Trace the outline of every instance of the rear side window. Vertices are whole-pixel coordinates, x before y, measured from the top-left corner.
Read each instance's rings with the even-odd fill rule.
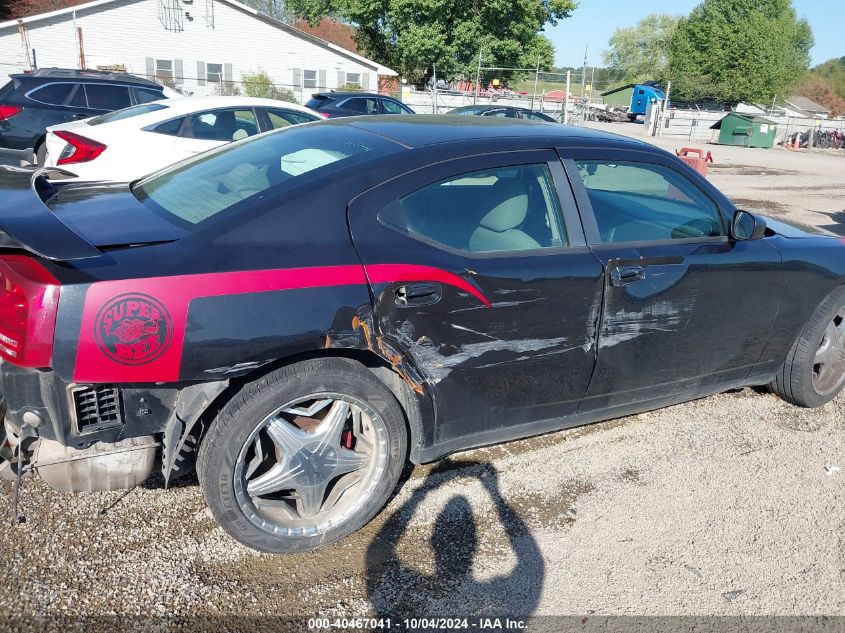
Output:
[[[163,93],[154,89],[136,88],[136,99],[139,104],[142,104],[163,99],[164,97]]]
[[[89,107],[93,109],[106,110],[117,110],[131,106],[129,91],[128,87],[105,84],[86,84],[85,89]]]
[[[68,106],[78,108],[88,108],[84,85],[79,84],[70,99],[65,105]]]
[[[229,109],[223,110],[209,111],[190,115],[188,131],[182,136],[203,140],[229,142],[249,137],[258,133],[258,126],[254,112],[250,109],[242,110]]]
[[[64,104],[75,84],[70,83],[50,83],[35,89],[28,94],[29,99],[36,101],[43,104],[60,106]]]
[[[100,115],[88,121],[88,125],[97,125],[122,120],[156,111],[167,109],[167,105],[157,104],[150,104],[138,105],[107,113]]]
[[[550,171],[546,164],[534,164],[493,169],[469,173],[430,185],[405,196],[383,209],[378,216],[382,223],[406,233],[410,236],[454,249],[469,252],[507,252],[566,246],[567,240],[560,207]]]
[[[294,126],[289,128],[242,142],[225,145],[151,176],[133,187],[134,194],[144,205],[160,214],[188,225],[196,225],[249,199],[256,198],[271,190],[277,191],[307,175],[315,178],[372,156],[381,156],[401,148],[397,144],[353,128],[337,129],[316,126]]]
[[[379,114],[379,109],[378,100],[374,98],[355,98],[347,101],[342,104],[343,108],[362,114]]]
[[[671,240],[723,236],[724,232],[718,207],[707,195],[685,177],[671,168],[649,163],[601,161],[578,161],[577,165],[588,195],[603,243]]]
[[[149,131],[157,132],[157,133],[169,135],[178,135],[185,119],[185,117],[181,117],[179,118],[165,122],[151,128],[145,128]]]

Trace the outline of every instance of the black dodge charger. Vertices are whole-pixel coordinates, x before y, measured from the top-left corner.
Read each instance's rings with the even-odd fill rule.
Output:
[[[363,526],[385,504],[406,462],[434,461],[450,452],[626,415],[746,385],[767,385],[796,406],[819,407],[841,391],[845,374],[845,245],[828,233],[746,213],[676,158],[642,142],[565,126],[487,118],[389,116],[312,123],[244,140],[206,153],[129,185],[62,184],[60,172],[9,168],[0,172],[0,349],[5,419],[2,453],[8,476],[31,470],[62,491],[129,487],[148,477],[159,460],[166,482],[194,467],[214,517],[234,538],[258,550],[289,553],[334,541]]]

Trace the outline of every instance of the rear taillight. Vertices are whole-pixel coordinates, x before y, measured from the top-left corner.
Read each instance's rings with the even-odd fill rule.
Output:
[[[9,119],[22,111],[21,107],[6,105],[0,105],[0,121],[8,120]]]
[[[324,118],[327,119],[331,118],[331,114],[322,112],[318,112],[319,115]]]
[[[0,357],[18,366],[33,367],[50,367],[60,287],[55,277],[31,257],[20,255],[0,255]]]
[[[57,161],[57,165],[86,162],[97,158],[108,146],[88,138],[71,132],[58,130],[51,133],[68,143]]]

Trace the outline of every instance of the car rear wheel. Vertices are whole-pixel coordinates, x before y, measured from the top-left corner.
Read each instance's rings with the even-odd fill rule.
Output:
[[[384,505],[396,484],[405,461],[407,437],[403,414],[394,396],[372,373],[349,359],[329,358],[301,362],[275,371],[243,388],[214,419],[200,447],[197,468],[204,495],[217,521],[236,540],[261,551],[281,553],[310,549],[338,540],[360,528]]]
[[[43,167],[46,162],[46,157],[47,151],[46,142],[42,141],[35,149],[35,164],[39,167]]]
[[[837,396],[845,385],[845,288],[838,288],[825,299],[812,316],[788,353],[783,367],[770,386],[775,393],[788,402],[805,407],[817,407],[825,404]]]

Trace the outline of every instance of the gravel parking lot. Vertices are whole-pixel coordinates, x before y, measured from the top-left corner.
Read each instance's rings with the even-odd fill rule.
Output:
[[[168,626],[200,617],[246,630],[244,617],[275,615],[315,616],[646,615],[845,615],[845,396],[815,411],[795,408],[766,393],[745,389],[658,411],[458,455],[442,462],[413,469],[388,507],[365,529],[339,544],[313,553],[284,557],[257,554],[233,542],[212,520],[194,479],[165,491],[157,478],[129,492],[61,495],[34,479],[25,480],[21,496],[27,523],[5,529],[0,544],[0,612],[16,616],[85,617],[107,624],[101,617],[152,617]],[[845,234],[845,155],[713,147],[712,180],[742,206],[806,222]],[[12,485],[1,482],[0,503],[11,520]],[[639,134],[639,125],[596,125],[622,133]],[[657,143],[672,150],[689,143],[664,139]]]

